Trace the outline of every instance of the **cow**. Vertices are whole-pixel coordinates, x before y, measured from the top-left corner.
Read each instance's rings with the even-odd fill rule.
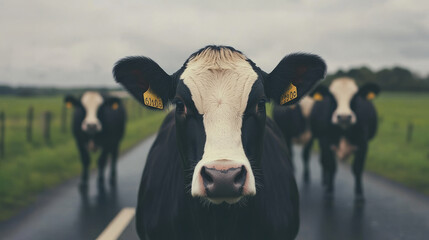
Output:
[[[101,191],[104,187],[104,170],[109,154],[111,158],[111,168],[109,181],[111,186],[116,185],[116,164],[120,142],[124,134],[126,121],[126,114],[124,106],[119,98],[110,96],[106,96],[94,91],[87,91],[78,99],[70,95],[66,96],[64,100],[68,108],[74,107],[72,126],[72,130],[80,156],[81,162],[83,167],[82,172],[80,186],[81,191],[86,192],[88,188],[88,174],[90,163],[90,151],[95,151],[99,148],[102,150],[98,160],[98,186]]]
[[[140,239],[294,239],[299,229],[299,198],[286,147],[279,130],[270,118],[266,118],[265,102],[270,99],[285,105],[294,104],[312,88],[315,83],[324,78],[326,66],[323,60],[315,55],[300,53],[286,56],[270,74],[265,73],[241,52],[229,46],[208,46],[192,54],[178,71],[169,76],[155,61],[145,57],[128,57],[118,61],[113,70],[114,78],[121,84],[144,106],[154,109],[165,109],[168,103],[175,104],[175,109],[167,115],[149,152],[140,185],[136,215],[136,227]]]
[[[284,137],[291,155],[291,159],[293,159],[293,154],[292,143],[298,144],[303,146],[302,156],[304,169],[303,170],[303,178],[305,183],[308,183],[310,178],[309,165],[308,167],[309,161],[310,153],[313,143],[313,137],[311,132],[310,121],[310,114],[315,101],[312,96],[306,96],[299,102],[289,106],[284,107],[277,104],[274,105],[273,110],[273,119],[279,127]]]
[[[354,79],[346,77],[342,77],[333,80],[329,87],[320,86],[315,90],[323,93],[323,99],[314,103],[310,118],[310,122],[313,134],[319,141],[321,160],[323,170],[322,177],[327,193],[331,194],[334,189],[334,179],[336,171],[336,159],[345,160],[349,157],[354,154],[354,160],[351,168],[355,178],[355,199],[362,202],[364,199],[362,183],[362,174],[370,140],[375,136],[377,128],[377,115],[375,107],[371,101],[380,91],[379,86],[373,83],[367,83],[359,88]]]

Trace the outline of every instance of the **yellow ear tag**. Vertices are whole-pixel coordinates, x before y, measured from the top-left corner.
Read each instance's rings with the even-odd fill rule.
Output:
[[[113,103],[111,107],[112,107],[113,110],[117,110],[119,108],[119,104],[115,102],[116,103]]]
[[[68,109],[72,108],[72,103],[70,102],[66,102],[66,106]]]
[[[317,101],[322,101],[323,99],[323,95],[319,93],[316,93],[313,95],[313,99]]]
[[[296,98],[297,98],[297,90],[296,86],[291,83],[287,90],[281,95],[280,100],[280,105],[284,105],[286,103],[291,101]]]
[[[375,98],[375,96],[376,96],[374,92],[369,92],[366,97],[368,100],[371,100]]]
[[[163,104],[162,99],[158,96],[149,88],[146,92],[143,93],[143,97],[144,103],[146,106],[154,107],[155,108],[162,109],[164,108]]]

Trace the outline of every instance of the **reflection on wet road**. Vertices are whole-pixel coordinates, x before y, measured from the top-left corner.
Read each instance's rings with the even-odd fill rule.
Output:
[[[298,240],[347,240],[413,239],[417,240],[426,239],[429,234],[429,198],[372,174],[365,173],[363,180],[366,199],[364,203],[354,201],[354,180],[349,165],[339,164],[335,185],[335,193],[330,197],[325,195],[322,188],[320,164],[317,155],[313,154],[311,158],[311,184],[304,184],[302,180],[302,167],[300,155],[302,148],[295,147],[295,153],[296,177],[300,191],[301,207],[301,225]]]
[[[96,239],[121,210],[127,207],[131,207],[135,208],[137,201],[137,194],[141,176],[146,159],[147,153],[155,137],[151,137],[135,148],[121,157],[118,163],[118,169],[117,188],[112,188],[107,184],[105,191],[98,191],[96,183],[97,172],[91,173],[89,193],[85,195],[80,194],[78,190],[78,178],[70,181],[64,184],[57,189],[42,195],[35,205],[10,221],[0,225],[0,239],[34,240],[65,239]],[[137,239],[133,222],[125,229],[126,233],[123,233],[124,239]]]
[[[406,239],[415,240],[426,239],[429,234],[429,198],[421,195],[371,174],[365,174],[364,183],[366,198],[366,203],[355,203],[353,191],[353,178],[349,167],[345,165],[340,165],[337,173],[335,194],[331,197],[324,196],[321,184],[318,156],[313,154],[311,158],[311,184],[305,185],[301,180],[301,167],[300,150],[295,147],[295,161],[297,178],[301,201],[301,228],[297,239],[302,240],[358,240]],[[91,174],[90,184],[90,192],[86,195],[81,195],[77,189],[78,179],[71,180],[58,188],[42,195],[36,204],[11,220],[0,225],[0,239],[38,240],[59,239],[96,239],[123,209],[136,206],[138,187],[147,153],[155,137],[152,137],[122,157],[118,164],[118,180],[116,188],[106,187],[105,191],[97,191],[96,186],[96,173]],[[138,239],[136,234],[134,218],[123,231],[119,238],[129,240]]]

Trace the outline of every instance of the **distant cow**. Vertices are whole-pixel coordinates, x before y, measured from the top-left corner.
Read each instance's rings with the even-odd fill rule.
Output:
[[[302,154],[304,169],[303,175],[305,183],[309,181],[309,160],[310,152],[313,142],[313,137],[311,132],[310,121],[310,114],[314,104],[314,99],[310,96],[305,96],[300,102],[286,107],[275,105],[273,109],[273,118],[281,130],[288,146],[289,150],[291,154],[291,158],[293,158],[293,154],[292,143],[298,144],[303,146],[303,152]]]
[[[377,127],[377,116],[375,107],[371,101],[380,91],[379,87],[375,84],[369,83],[359,88],[353,79],[349,78],[338,78],[332,82],[328,89],[320,85],[316,91],[324,92],[323,100],[315,102],[311,115],[311,122],[313,135],[318,138],[321,151],[321,161],[323,168],[323,181],[329,194],[334,188],[334,178],[336,171],[336,162],[335,157],[341,160],[345,160],[354,153],[355,157],[352,168],[355,178],[355,193],[357,199],[363,199],[362,181],[361,178],[368,147],[368,143],[375,135]]]
[[[120,99],[114,97],[102,96],[99,92],[88,91],[83,94],[81,98],[77,99],[72,96],[65,96],[65,102],[69,107],[74,106],[74,112],[72,125],[72,129],[80,155],[83,169],[80,187],[82,191],[87,189],[88,174],[88,170],[90,163],[90,157],[89,152],[101,148],[102,151],[98,160],[98,169],[99,169],[98,184],[99,188],[104,186],[104,171],[107,159],[110,153],[111,159],[111,167],[110,184],[113,185],[116,183],[116,163],[120,142],[124,134],[126,118],[125,110]]]
[[[230,47],[218,46],[208,46],[191,55],[180,70],[169,76],[156,62],[144,57],[130,57],[119,60],[113,71],[116,80],[120,83],[143,105],[156,109],[162,109],[171,101],[177,106],[165,119],[149,153],[140,186],[136,218],[137,230],[141,239],[225,239],[295,239],[299,226],[298,192],[287,154],[287,148],[275,124],[266,117],[265,103],[269,98],[284,105],[295,103],[318,81],[324,77],[326,67],[324,61],[316,55],[304,54],[293,54],[284,58],[270,74],[265,73],[242,53]]]

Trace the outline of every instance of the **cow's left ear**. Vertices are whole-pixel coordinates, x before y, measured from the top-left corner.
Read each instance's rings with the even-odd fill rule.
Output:
[[[360,87],[358,92],[357,94],[367,99],[367,100],[371,100],[375,98],[379,93],[380,92],[380,88],[377,84],[373,83],[367,83]]]
[[[307,94],[313,87],[316,83],[324,78],[326,73],[326,65],[323,59],[316,55],[300,53],[296,53],[287,56],[281,60],[279,64],[275,68],[267,77],[264,83],[265,92],[268,97],[274,100],[281,105],[288,105],[296,103],[301,98]]]
[[[121,104],[121,100],[119,98],[115,97],[106,97],[104,101],[104,105],[111,108],[111,109],[116,110],[118,109],[120,104]]]
[[[80,101],[73,96],[69,95],[66,95],[64,99],[64,103],[65,103],[67,108],[72,108],[73,106],[75,107],[80,105],[81,104]]]

